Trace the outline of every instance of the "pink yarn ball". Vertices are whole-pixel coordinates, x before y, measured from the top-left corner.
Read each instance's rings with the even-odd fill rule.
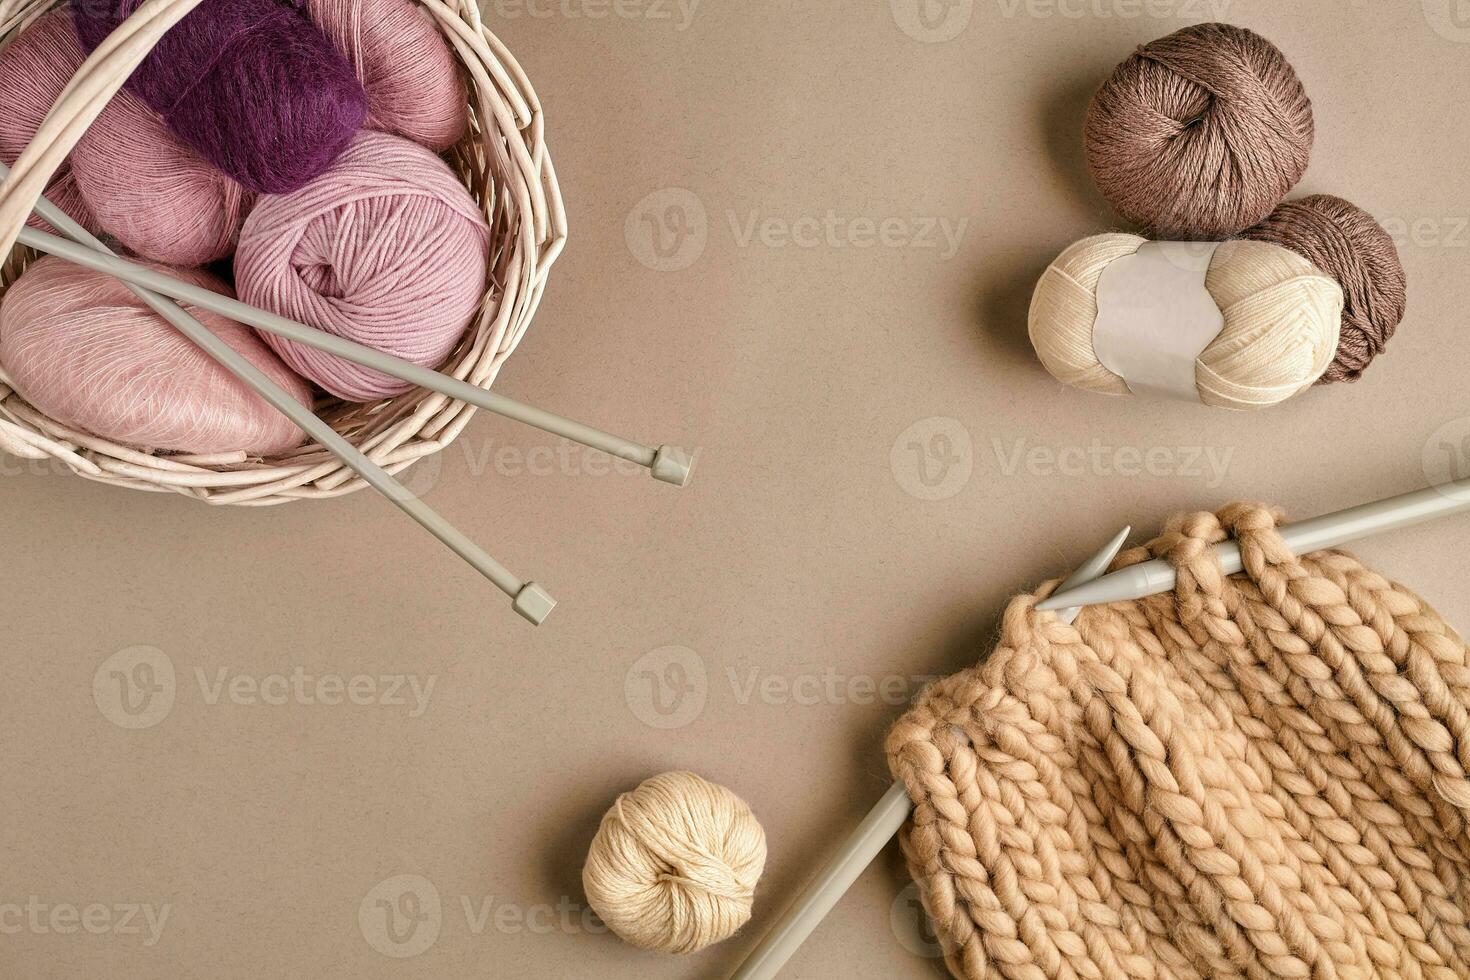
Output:
[[[11,286],[0,303],[0,361],[14,388],[35,408],[61,423],[123,445],[195,453],[243,452],[271,457],[301,445],[304,433],[137,299],[119,281],[48,256],[35,263]],[[308,384],[291,374],[250,329],[207,311],[189,308],[195,317],[303,404],[312,404]],[[164,270],[179,278],[229,296],[228,286],[200,270]]]
[[[491,231],[474,199],[441,159],[416,143],[386,134],[363,130],[327,173],[293,194],[261,197],[243,228],[235,262],[236,285],[244,301],[423,366],[438,367],[450,356],[483,302]],[[291,368],[345,401],[369,402],[411,390],[404,382],[279,337],[264,338]]]
[[[369,109],[367,127],[399,135],[436,150],[444,150],[462,138],[468,124],[467,91],[463,75],[445,39],[431,16],[413,0],[306,0],[309,15],[353,67],[367,93]]]
[[[170,265],[195,266],[232,255],[239,232],[256,196],[202,158],[199,153],[176,137],[158,116],[126,88],[115,95],[72,152],[72,169],[77,186],[102,228],[138,255]]]
[[[84,56],[72,29],[69,15],[63,10],[53,10],[38,19],[0,51],[0,154],[7,166],[13,165],[30,142],[63,89],[83,62]],[[47,197],[75,220],[94,232],[99,230],[98,225],[76,186],[70,165],[64,161],[48,186]],[[55,230],[33,215],[27,224],[49,231]]]

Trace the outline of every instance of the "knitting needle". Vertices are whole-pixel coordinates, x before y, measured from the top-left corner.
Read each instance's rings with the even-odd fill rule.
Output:
[[[1302,555],[1379,533],[1391,531],[1470,509],[1470,477],[1354,507],[1279,528],[1282,539],[1291,550]],[[1062,589],[1037,607],[1042,610],[1133,600],[1168,591],[1176,587],[1176,569],[1166,561],[1157,559],[1126,568],[1071,589]],[[1232,574],[1243,570],[1240,549],[1236,542],[1223,542],[1214,549],[1224,574]]]
[[[525,404],[386,353],[316,329],[113,255],[27,227],[19,234],[21,244],[177,300],[206,309],[242,323],[337,356],[410,383],[423,387],[646,467],[655,479],[681,487],[688,483],[693,460],[684,450],[668,445],[652,448]],[[41,216],[58,228],[45,213]]]
[[[787,910],[732,976],[730,980],[772,980],[887,843],[899,830],[911,812],[911,803],[902,782],[896,782],[843,845],[834,857]],[[1132,531],[1126,526],[1102,549],[1086,561],[1063,582],[1059,589],[1065,590],[1094,579],[1105,571]],[[1080,608],[1069,608],[1059,614],[1059,619],[1071,624],[1080,612]]]
[[[514,611],[539,626],[555,605],[555,600],[535,583],[522,581],[290,395],[241,354],[215,336],[194,317],[167,298],[130,283],[130,290],[195,344],[331,452],[366,481],[500,589],[512,598]],[[88,255],[109,254],[105,244],[43,197],[34,209],[44,220],[84,246]],[[0,180],[7,174],[4,165],[0,163]],[[46,235],[59,243],[64,240]]]

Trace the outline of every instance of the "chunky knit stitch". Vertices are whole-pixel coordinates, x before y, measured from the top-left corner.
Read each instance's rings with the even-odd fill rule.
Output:
[[[966,980],[1073,978],[1470,978],[1470,777],[1470,659],[1461,638],[1422,600],[1338,551],[1294,556],[1276,532],[1277,514],[1258,505],[1233,505],[1218,513],[1175,518],[1155,542],[1119,556],[1119,566],[1165,556],[1179,569],[1175,593],[1084,610],[1074,627],[1033,609],[1040,596],[1017,597],[1004,615],[1001,644],[987,661],[931,686],[893,729],[886,744],[891,768],[916,805],[902,847],[953,974]],[[1224,577],[1209,546],[1231,536],[1239,541],[1246,571]]]

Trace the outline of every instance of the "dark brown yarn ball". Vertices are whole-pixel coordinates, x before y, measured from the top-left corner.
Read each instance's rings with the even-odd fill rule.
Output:
[[[1281,204],[1265,221],[1243,233],[1242,237],[1277,244],[1303,256],[1342,285],[1345,300],[1339,344],[1333,362],[1317,383],[1324,384],[1357,380],[1369,364],[1382,351],[1404,317],[1407,299],[1407,279],[1396,246],[1389,234],[1371,215],[1347,201],[1331,195],[1315,195]]]
[[[1086,160],[1100,191],[1122,217],[1156,237],[1186,240],[1215,240],[1232,236],[1265,218],[1302,176],[1307,167],[1315,130],[1311,104],[1293,68],[1274,44],[1246,29],[1217,22],[1191,26],[1143,46],[1118,68],[1092,99],[1085,125]]]

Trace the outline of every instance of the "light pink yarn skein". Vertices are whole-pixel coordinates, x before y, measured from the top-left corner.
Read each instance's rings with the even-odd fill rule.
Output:
[[[254,201],[254,195],[201,157],[167,128],[162,119],[126,88],[114,96],[71,153],[74,180],[101,227],[138,255],[171,265],[195,266],[232,255],[240,228]]]
[[[0,157],[8,166],[13,165],[31,140],[63,89],[83,62],[84,55],[72,29],[70,15],[64,10],[53,10],[38,19],[0,51]],[[98,224],[76,186],[69,162],[63,162],[48,186],[46,196],[75,220],[94,232],[99,230]],[[31,226],[54,231],[33,214],[28,222]]]
[[[6,293],[0,305],[0,363],[13,386],[33,407],[60,423],[121,444],[142,448],[212,454],[241,451],[254,456],[274,456],[301,445],[304,433],[137,299],[118,280],[47,256],[30,266]],[[190,312],[215,334],[247,358],[304,405],[312,405],[308,384],[291,374],[250,329],[218,315],[190,307]],[[226,285],[202,271],[163,269],[176,277],[229,296]]]
[[[368,94],[369,112],[367,127],[399,135],[435,150],[444,150],[459,140],[468,124],[466,83],[446,41],[430,15],[413,0],[306,0],[307,12],[353,67]]]
[[[246,302],[426,367],[439,367],[453,351],[483,302],[490,242],[489,224],[471,196],[444,162],[427,149],[402,138],[367,130],[360,132],[330,170],[293,194],[262,196],[244,226],[235,262],[236,287]],[[409,391],[412,385],[270,334],[263,337],[291,368],[345,401],[368,402]]]

